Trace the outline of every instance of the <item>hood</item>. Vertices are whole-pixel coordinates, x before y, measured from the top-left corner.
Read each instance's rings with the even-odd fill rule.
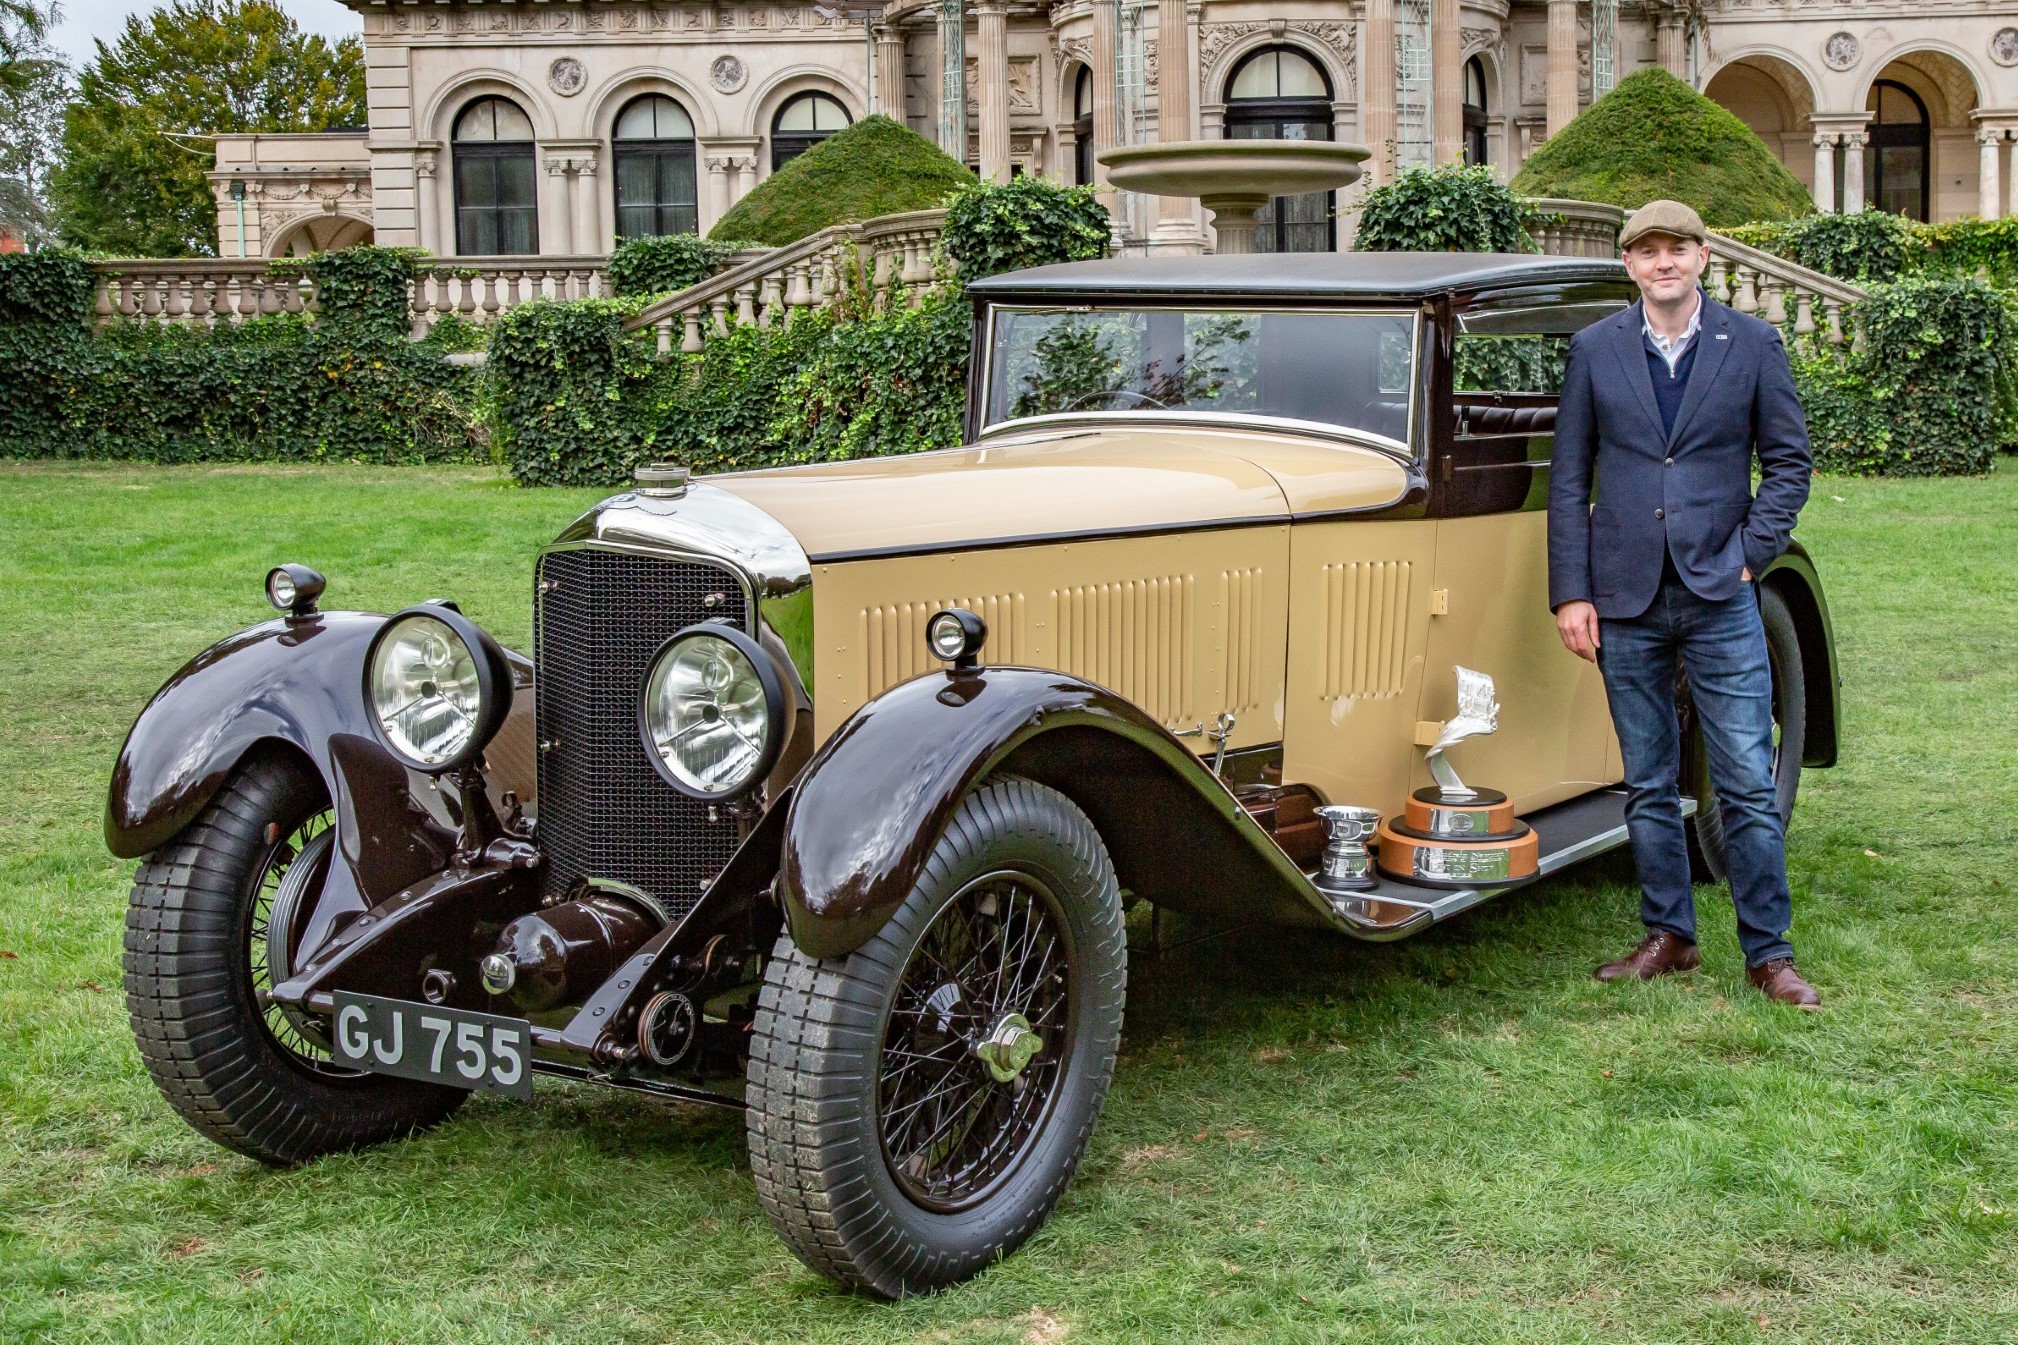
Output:
[[[709,477],[706,483],[755,506],[791,532],[812,562],[1206,526],[1282,522],[1294,517],[1377,508],[1401,500],[1411,484],[1408,469],[1390,454],[1333,440],[1246,425],[1223,428],[1145,425],[1138,420],[1121,424],[1052,426],[989,436],[976,445],[927,453]]]

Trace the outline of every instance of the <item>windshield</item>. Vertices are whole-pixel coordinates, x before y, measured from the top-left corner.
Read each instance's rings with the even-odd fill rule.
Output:
[[[996,307],[992,314],[985,424],[1045,414],[1093,411],[1178,410],[1257,414],[1333,424],[1407,442],[1414,355],[1414,314],[1151,308],[1024,309]]]

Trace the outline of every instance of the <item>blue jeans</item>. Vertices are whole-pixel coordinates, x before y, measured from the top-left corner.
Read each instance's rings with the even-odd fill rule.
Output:
[[[1724,825],[1727,866],[1741,943],[1749,968],[1790,955],[1791,903],[1785,868],[1784,829],[1772,775],[1772,689],[1768,651],[1753,584],[1723,602],[1705,601],[1680,583],[1664,582],[1649,610],[1632,619],[1601,620],[1599,660],[1621,749],[1628,795],[1626,818],[1642,892],[1643,924],[1695,942],[1695,915],[1679,789],[1681,746],[1676,706],[1677,661],[1685,668]]]

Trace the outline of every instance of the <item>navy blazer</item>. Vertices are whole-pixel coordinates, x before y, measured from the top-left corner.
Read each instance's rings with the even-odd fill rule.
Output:
[[[1799,510],[1808,496],[1812,463],[1806,425],[1781,335],[1772,325],[1712,301],[1705,293],[1694,366],[1671,434],[1664,430],[1647,362],[1642,303],[1586,328],[1572,338],[1556,424],[1549,494],[1549,605],[1591,600],[1602,618],[1635,618],[1653,604],[1669,550],[1687,587],[1706,600],[1725,600],[1739,591],[1744,567],[1756,577],[1787,548]],[[1762,472],[1756,498],[1750,486],[1754,451]]]

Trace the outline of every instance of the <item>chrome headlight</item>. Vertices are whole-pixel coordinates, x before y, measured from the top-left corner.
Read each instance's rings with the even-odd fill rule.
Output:
[[[365,660],[365,699],[380,741],[405,765],[428,774],[443,774],[466,766],[482,752],[503,722],[511,702],[511,677],[501,649],[479,628],[448,605],[424,604],[391,616],[371,641]]]
[[[719,801],[746,792],[767,777],[781,750],[786,716],[782,684],[768,655],[744,633],[721,623],[704,623],[676,633],[654,656],[643,682],[639,724],[647,754],[670,785],[689,797]]]

